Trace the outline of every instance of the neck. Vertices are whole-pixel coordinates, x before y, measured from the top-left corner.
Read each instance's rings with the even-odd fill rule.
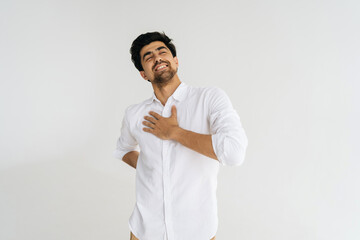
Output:
[[[165,106],[166,103],[169,97],[174,93],[177,88],[181,83],[180,79],[179,79],[177,73],[171,80],[165,83],[160,83],[162,84],[156,83],[152,83],[152,84],[154,91],[155,94],[158,100]]]

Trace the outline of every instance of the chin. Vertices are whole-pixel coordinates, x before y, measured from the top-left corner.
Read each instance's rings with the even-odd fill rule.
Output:
[[[159,83],[161,84],[166,83],[172,80],[176,73],[176,71],[166,71],[168,72],[164,72],[159,75],[160,76],[155,76],[154,81],[153,79],[154,83]]]

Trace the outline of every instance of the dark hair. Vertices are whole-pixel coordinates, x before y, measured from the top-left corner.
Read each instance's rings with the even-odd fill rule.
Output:
[[[143,68],[141,63],[140,52],[143,47],[155,41],[162,41],[171,52],[174,58],[176,55],[176,50],[175,46],[171,41],[173,40],[166,36],[164,32],[163,33],[157,32],[148,32],[144,34],[142,34],[139,36],[134,40],[130,49],[131,57],[131,59],[135,66],[139,71],[143,71]]]

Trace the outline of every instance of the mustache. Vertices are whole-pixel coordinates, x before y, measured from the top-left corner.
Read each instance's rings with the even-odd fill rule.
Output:
[[[160,60],[159,62],[157,61],[153,67],[152,70],[153,70],[159,65],[163,63],[167,63],[165,64],[169,65],[171,64],[167,61]]]

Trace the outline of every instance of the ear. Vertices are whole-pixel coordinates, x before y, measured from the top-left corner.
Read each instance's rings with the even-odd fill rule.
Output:
[[[148,79],[144,71],[140,71],[140,73],[141,77],[145,80],[149,80]]]
[[[177,66],[179,66],[178,59],[175,55],[174,60]]]

